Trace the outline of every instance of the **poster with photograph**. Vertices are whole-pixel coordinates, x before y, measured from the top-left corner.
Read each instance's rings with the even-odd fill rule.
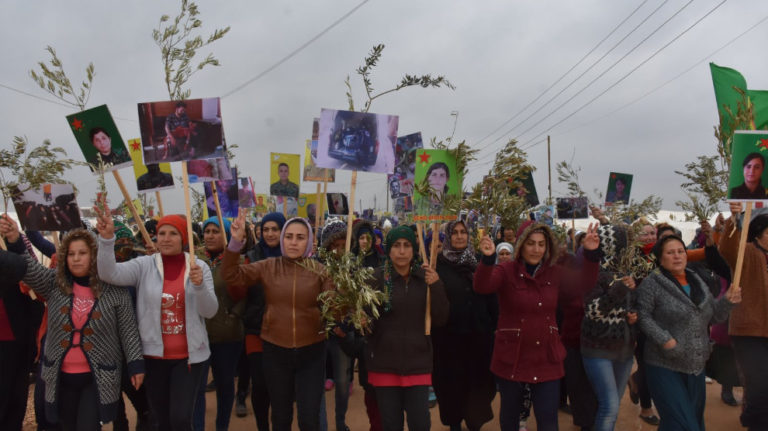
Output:
[[[768,201],[768,191],[766,187],[768,183],[768,171],[765,167],[768,160],[768,131],[739,130],[734,132],[732,146],[731,167],[729,175],[729,181],[727,199],[731,201]]]
[[[535,221],[546,224],[551,227],[554,225],[554,217],[556,213],[555,206],[540,205],[533,212]]]
[[[143,159],[146,164],[187,160],[218,158],[225,157],[226,151],[222,125],[220,102],[219,98],[207,98],[205,99],[192,99],[181,101],[167,101],[143,103],[138,104],[139,123],[143,148]]]
[[[98,155],[100,155],[106,171],[110,171],[130,166],[132,162],[131,157],[108,109],[107,104],[66,116],[66,119],[84,156],[86,162],[94,166],[99,166]]]
[[[306,141],[304,161],[303,181],[311,181],[320,182],[324,181],[324,176],[327,176],[327,182],[335,182],[335,169],[329,169],[323,168],[318,167],[316,162],[317,156],[319,129],[319,118],[313,118],[312,139]]]
[[[300,155],[296,154],[270,153],[270,187],[269,191],[271,196],[288,196],[297,199],[299,195],[299,189]]]
[[[32,189],[16,194],[12,201],[22,228],[26,230],[43,231],[65,231],[76,228],[82,227],[80,213],[72,184],[44,184],[38,189]],[[28,188],[22,184],[19,190],[24,190]]]
[[[442,203],[443,196],[462,196],[462,179],[456,167],[456,160],[448,150],[421,149],[417,151],[414,184],[420,184],[426,180],[432,191],[431,196],[423,196],[414,190],[414,203],[416,216],[413,220],[420,221],[447,221],[457,219],[458,214],[445,212]]]
[[[238,179],[238,204],[239,208],[254,208],[255,206],[254,193],[251,182],[249,177],[242,177]]]
[[[322,109],[319,124],[319,133],[316,163],[319,167],[393,174],[395,161],[394,150],[398,126],[398,116],[390,115]]]
[[[317,194],[300,194],[297,205],[298,213],[297,211],[298,217],[308,218],[310,224],[314,225],[317,212]]]
[[[298,213],[298,200],[295,198],[287,196],[271,196],[275,201],[275,211],[285,214],[287,218],[296,217]],[[287,207],[286,208],[286,212],[283,211],[283,206]]]
[[[266,194],[255,194],[255,202],[254,211],[258,213],[265,213],[269,212],[269,204],[268,200],[269,196]]]
[[[610,172],[607,190],[606,192],[605,205],[610,206],[616,203],[621,203],[625,204],[629,203],[630,194],[632,185],[633,175],[624,173]]]
[[[133,164],[133,169],[138,191],[140,193],[145,193],[169,189],[174,187],[174,181],[170,164],[164,163],[148,165],[144,165],[141,156],[142,151],[140,139],[132,139],[128,141],[128,147]]]
[[[349,208],[346,194],[340,193],[327,193],[326,197],[327,199],[327,210],[329,215],[336,216],[345,216],[349,215]]]
[[[217,180],[215,182],[221,210],[223,218],[236,218],[238,215],[239,198],[238,193],[238,180]],[[211,186],[212,182],[205,182],[204,186],[206,201],[206,205],[208,217],[216,216],[217,214],[215,202]],[[237,178],[236,168],[232,168],[232,177]]]
[[[233,180],[232,171],[227,158],[217,158],[215,159],[208,159],[192,160],[187,162],[188,175],[190,183],[194,183],[219,180]]]
[[[413,211],[413,198],[410,196],[404,196],[406,197],[399,198],[395,200],[395,213],[400,214],[409,213]]]
[[[532,207],[539,205],[540,201],[537,194],[533,177],[533,173],[531,171],[525,178],[520,178],[516,180],[523,184],[522,185],[511,190],[510,193],[515,193],[519,196],[524,198],[529,206]]]
[[[557,217],[560,219],[567,219],[588,218],[588,199],[585,197],[564,197],[562,198],[556,198],[556,205]]]
[[[412,196],[414,183],[416,159],[416,152],[423,147],[421,133],[419,132],[413,134],[398,138],[395,147],[395,163],[394,174],[388,176],[388,181],[391,199],[396,199],[407,196]]]

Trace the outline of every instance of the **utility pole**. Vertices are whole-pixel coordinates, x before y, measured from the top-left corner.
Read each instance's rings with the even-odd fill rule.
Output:
[[[552,205],[552,189],[551,166],[551,158],[550,141],[550,137],[548,134],[547,139],[547,147],[548,169],[548,200],[547,205]]]

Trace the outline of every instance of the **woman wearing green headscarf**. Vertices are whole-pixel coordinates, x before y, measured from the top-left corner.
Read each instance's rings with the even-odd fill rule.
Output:
[[[425,265],[419,266],[416,259],[417,253],[416,237],[412,228],[405,226],[398,226],[388,233],[386,245],[387,258],[383,267],[375,270],[373,283],[378,288],[387,292],[388,300],[368,339],[365,354],[368,367],[368,381],[375,390],[383,431],[403,430],[404,412],[407,412],[408,429],[412,431],[430,430],[430,420],[428,397],[433,362],[431,337],[425,334],[425,315],[427,307],[427,290],[431,293],[431,311],[432,327],[439,327],[447,321],[449,306],[443,285],[435,270]]]

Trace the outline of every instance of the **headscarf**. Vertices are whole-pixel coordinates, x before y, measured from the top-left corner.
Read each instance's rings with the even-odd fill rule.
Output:
[[[384,311],[387,312],[391,311],[392,304],[391,303],[392,281],[395,271],[390,256],[390,252],[395,242],[399,239],[405,239],[411,243],[413,250],[413,257],[411,263],[410,274],[418,267],[417,259],[418,249],[416,235],[412,228],[403,224],[392,229],[388,234],[386,240],[386,258],[384,266],[384,271],[383,275],[387,300],[384,305]]]
[[[460,220],[455,220],[448,223],[446,230],[445,238],[443,241],[443,247],[442,254],[445,259],[452,264],[469,267],[473,272],[477,265],[477,261],[474,250],[468,235],[467,247],[461,250],[454,248],[451,242],[451,236],[455,227],[460,223],[466,228],[466,224]]]
[[[395,228],[390,231],[387,236],[386,247],[386,251],[387,259],[389,259],[389,255],[392,247],[395,242],[399,239],[404,239],[408,240],[411,244],[414,250],[414,258],[417,254],[418,246],[416,236],[414,232],[410,227],[402,225]]]
[[[138,245],[132,232],[124,223],[115,220],[113,223],[115,228],[115,238],[114,249],[115,257],[117,262],[124,262],[136,257],[135,247]]]
[[[496,250],[496,254],[497,256],[496,261],[497,265],[499,263],[498,258],[498,256],[501,250],[508,250],[512,255],[514,250],[513,245],[507,242],[502,242],[497,245]]]
[[[219,220],[217,216],[212,216],[214,217],[210,217],[203,222],[202,226],[203,232],[207,225],[211,223],[215,225],[220,229]],[[231,237],[231,222],[227,219],[223,219],[225,234],[228,242]]]
[[[273,222],[277,224],[279,230],[282,231],[286,221],[284,215],[280,212],[273,212],[264,216],[259,227],[261,234],[261,238],[258,244],[261,250],[262,254],[265,258],[282,256],[280,243],[273,247],[269,246],[264,239],[263,230],[264,225],[268,222]]]
[[[302,257],[306,258],[311,256],[314,243],[313,232],[312,227],[306,219],[299,217],[294,217],[287,221],[283,227],[281,232],[280,239],[280,250],[282,255],[285,255],[284,240],[285,233],[288,226],[293,223],[300,223],[307,227],[308,234],[307,239],[307,245]]]

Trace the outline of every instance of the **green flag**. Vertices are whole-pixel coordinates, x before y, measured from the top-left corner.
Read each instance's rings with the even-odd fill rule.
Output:
[[[753,128],[759,130],[768,130],[768,90],[746,90],[753,108],[753,113],[754,119]]]
[[[734,114],[737,112],[737,104],[742,100],[742,96],[733,88],[736,87],[747,92],[747,83],[743,76],[737,71],[733,69],[719,66],[710,62],[710,67],[715,93],[718,111],[721,117],[726,119],[730,117],[723,106],[728,106]],[[727,123],[721,124],[724,133],[728,134],[732,133]]]

